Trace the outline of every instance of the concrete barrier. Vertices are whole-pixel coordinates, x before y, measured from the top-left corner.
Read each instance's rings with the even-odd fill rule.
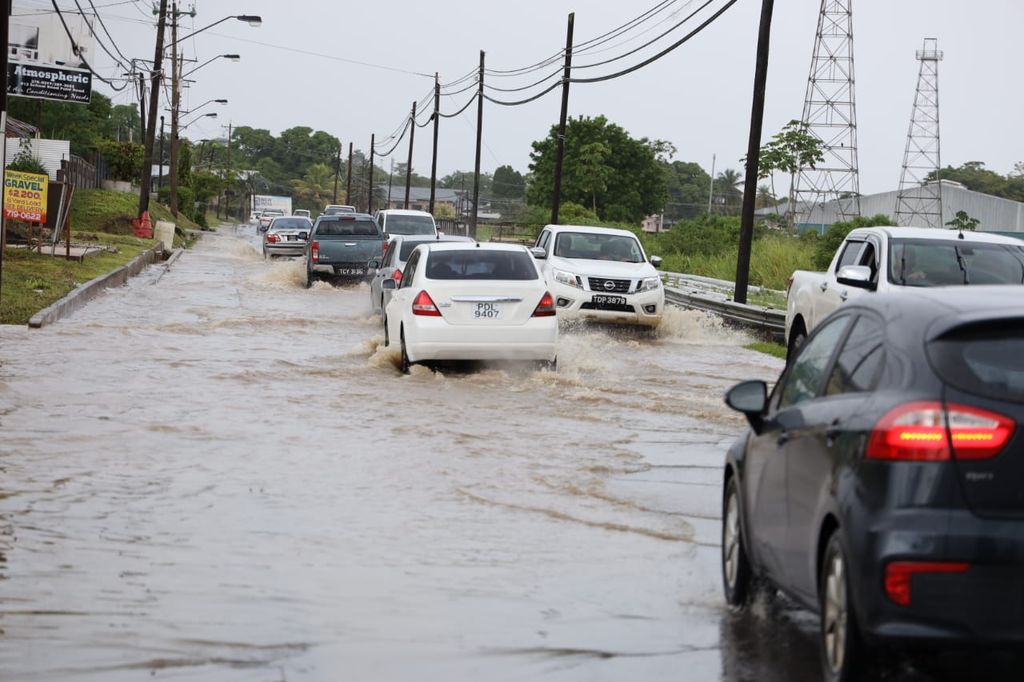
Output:
[[[78,287],[56,302],[32,316],[28,323],[29,328],[39,328],[57,321],[69,315],[86,304],[104,290],[111,287],[124,285],[130,277],[136,275],[158,258],[158,247],[153,247],[139,255],[127,264],[109,273],[100,276]]]

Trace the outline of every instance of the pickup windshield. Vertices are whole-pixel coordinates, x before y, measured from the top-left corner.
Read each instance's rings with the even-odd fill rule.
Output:
[[[386,219],[385,226],[389,235],[434,235],[436,231],[434,223],[431,217],[427,216],[388,215]]]
[[[894,284],[906,286],[921,287],[978,284],[1024,284],[1024,243],[1017,245],[972,242],[968,240],[931,240],[891,239],[890,244],[889,281]]]
[[[643,261],[643,256],[639,244],[635,238],[626,236],[587,233],[565,232],[558,234],[553,255],[564,258],[577,259],[606,260],[631,263],[639,263]]]
[[[382,238],[379,229],[374,221],[370,218],[342,219],[325,219],[321,218],[317,224],[315,231],[316,237],[370,238],[377,239]]]

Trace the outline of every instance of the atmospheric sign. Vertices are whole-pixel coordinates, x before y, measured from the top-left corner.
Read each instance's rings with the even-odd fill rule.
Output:
[[[5,219],[46,223],[48,179],[47,175],[8,170],[4,171],[4,197],[3,210]]]
[[[8,94],[23,97],[82,103],[87,103],[91,100],[92,74],[87,70],[37,64],[27,64],[12,61],[8,63]]]

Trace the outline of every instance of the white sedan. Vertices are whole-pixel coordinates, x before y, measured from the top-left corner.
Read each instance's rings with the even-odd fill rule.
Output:
[[[555,367],[558,329],[554,299],[547,289],[528,249],[516,245],[485,243],[476,244],[436,242],[416,247],[406,264],[400,284],[391,279],[384,280],[383,287],[395,290],[384,312],[385,345],[400,344],[402,372],[408,372],[410,365],[426,361],[459,360],[510,360],[537,361],[548,367]]]

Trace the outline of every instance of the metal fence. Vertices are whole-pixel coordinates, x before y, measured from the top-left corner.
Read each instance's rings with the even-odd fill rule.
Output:
[[[98,187],[104,175],[97,166],[76,155],[71,155],[70,159],[62,159],[60,163],[60,169],[57,173],[57,181],[69,183],[80,189]],[[97,155],[97,160],[102,164],[102,159]]]

